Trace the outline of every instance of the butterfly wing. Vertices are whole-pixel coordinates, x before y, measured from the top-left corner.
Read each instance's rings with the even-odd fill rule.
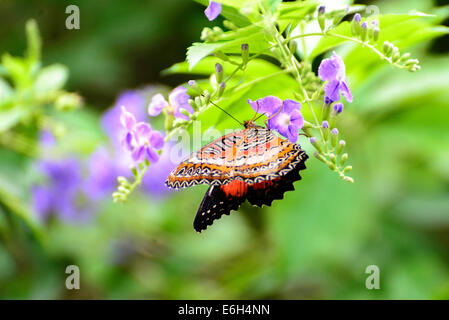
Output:
[[[200,232],[208,227],[208,226],[213,224],[214,220],[220,219],[223,214],[228,215],[230,214],[231,210],[237,210],[241,204],[245,201],[246,194],[234,195],[232,196],[226,193],[222,186],[211,185],[207,191],[200,205],[194,220],[193,224],[195,231]]]
[[[192,154],[176,168],[172,171],[166,181],[166,185],[171,188],[184,188],[199,184],[220,185],[228,183],[233,179],[234,172],[233,168],[235,155],[237,151],[237,146],[244,137],[246,129],[231,133],[213,141]]]

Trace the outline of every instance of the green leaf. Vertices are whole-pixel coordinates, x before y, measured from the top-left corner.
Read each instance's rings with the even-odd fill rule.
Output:
[[[187,60],[189,63],[190,68],[194,68],[197,63],[207,56],[216,52],[219,51],[230,54],[241,54],[241,48],[242,44],[249,44],[249,50],[251,54],[262,53],[269,55],[271,54],[268,50],[270,47],[270,43],[266,41],[264,32],[261,26],[257,25],[253,25],[237,30],[239,31],[231,31],[224,33],[223,38],[228,40],[222,41],[206,43],[194,43],[187,51]]]
[[[18,89],[22,89],[27,87],[31,85],[32,81],[29,74],[29,69],[27,64],[25,60],[21,58],[14,57],[7,53],[2,56],[2,64],[8,74],[11,78],[14,84]]]
[[[0,109],[6,100],[7,101],[13,94],[13,90],[10,86],[4,79],[0,78]]]
[[[278,7],[281,2],[282,4],[282,0],[268,0],[269,6],[270,6],[270,10],[273,12],[275,12]]]
[[[308,57],[308,59],[312,59],[318,55],[342,43],[348,41],[346,40],[330,36],[326,37],[322,37],[321,39],[312,51]],[[330,33],[346,36],[351,36],[351,28],[349,22],[345,21],[340,24],[335,28]]]
[[[63,88],[68,78],[69,72],[68,68],[66,66],[59,64],[54,64],[41,69],[37,76],[35,83],[35,89],[36,93],[42,94],[43,93],[47,93],[51,91],[58,90]]]
[[[13,108],[15,109],[4,110],[0,110],[0,132],[2,132],[7,130],[13,127],[17,124],[18,124],[21,118],[24,114],[24,111],[20,108]]]
[[[308,14],[312,14],[316,9],[318,5],[318,1],[304,1],[302,2],[282,2],[279,6],[278,13],[279,11],[278,21],[280,30],[282,33],[291,22],[292,26],[292,31],[296,27],[301,20]]]

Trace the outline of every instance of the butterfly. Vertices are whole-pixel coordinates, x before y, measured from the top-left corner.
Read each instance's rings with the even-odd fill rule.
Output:
[[[305,161],[309,158],[299,145],[277,136],[271,130],[248,121],[244,123],[245,129],[233,132],[215,140],[193,153],[173,170],[165,182],[168,187],[177,189],[202,184],[210,185],[200,205],[193,224],[195,231],[200,232],[205,229],[224,214],[229,215],[232,210],[237,210],[242,203],[246,200],[253,205],[261,207],[265,205],[270,206],[274,199],[283,199],[283,194],[287,191],[294,190],[293,182],[301,179],[299,171],[305,169]]]

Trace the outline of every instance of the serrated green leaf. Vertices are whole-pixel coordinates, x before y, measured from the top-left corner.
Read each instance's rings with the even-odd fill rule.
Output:
[[[243,36],[233,40],[223,41],[211,43],[194,43],[187,51],[187,60],[191,69],[195,67],[195,65],[207,56],[219,50],[225,53],[234,54],[240,54],[242,44],[248,44],[249,46],[250,53],[259,53],[263,52],[266,54],[271,54],[266,50],[270,47],[270,43],[265,40],[264,32],[260,31],[259,32],[255,31],[254,33]]]
[[[191,46],[187,49],[187,61],[189,65],[190,69],[192,69],[203,59],[217,50],[223,47],[227,44],[227,42],[213,43],[200,43],[196,42]]]

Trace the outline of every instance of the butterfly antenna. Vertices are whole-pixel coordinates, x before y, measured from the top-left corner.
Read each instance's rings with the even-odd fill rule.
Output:
[[[235,117],[225,110],[216,104],[212,101],[209,101],[211,104],[218,108],[226,114],[232,118],[241,125],[244,126],[244,124]]]
[[[256,101],[257,107],[256,111],[253,117],[249,122],[251,123],[254,122],[256,117],[258,113],[259,107],[259,103],[260,102]]]
[[[256,118],[252,121],[257,121],[259,119],[266,114],[264,113],[261,114]]]

